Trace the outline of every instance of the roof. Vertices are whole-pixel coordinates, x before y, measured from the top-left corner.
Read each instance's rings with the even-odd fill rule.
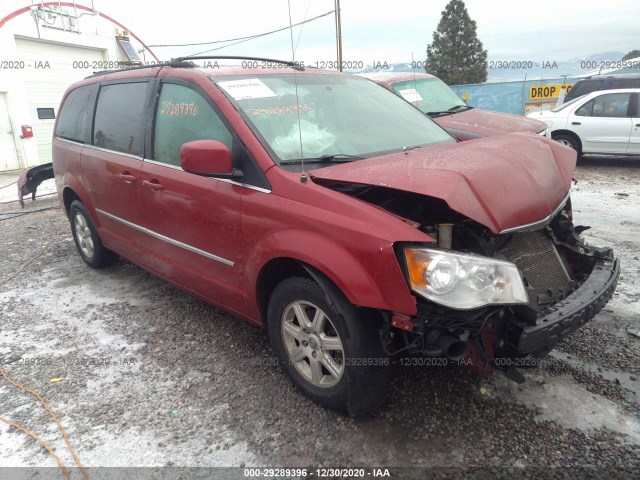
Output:
[[[298,75],[320,74],[321,75],[341,75],[354,76],[331,70],[324,70],[312,68],[307,68],[303,70],[295,69],[283,64],[278,67],[272,68],[246,68],[241,65],[222,65],[212,68],[203,68],[191,65],[184,64],[171,66],[167,64],[160,64],[146,67],[136,67],[97,72],[81,81],[77,82],[70,87],[76,88],[80,86],[107,81],[132,79],[146,77],[154,77],[160,74],[160,72],[169,69],[173,69],[177,72],[176,76],[180,77],[180,71],[188,72],[192,75],[194,74],[217,79],[221,77],[240,76],[256,76],[289,74],[294,73]]]
[[[240,65],[223,65],[213,68],[195,68],[194,70],[202,72],[207,75],[212,77],[225,76],[248,75],[263,75],[289,73],[294,73],[303,75],[310,74],[327,74],[350,75],[338,71],[318,69],[308,67],[303,70],[294,70],[293,68],[284,66],[273,68],[264,68],[260,67],[254,68],[247,68]]]
[[[437,78],[430,74],[423,73],[401,72],[377,72],[373,73],[368,73],[358,74],[370,79],[378,83],[390,85],[397,82],[410,81],[410,80],[428,78]]]

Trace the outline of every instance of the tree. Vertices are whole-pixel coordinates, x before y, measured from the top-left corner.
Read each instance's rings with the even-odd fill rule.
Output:
[[[640,50],[636,49],[629,52],[625,55],[623,56],[622,61],[633,59],[639,57],[640,57]]]
[[[433,35],[433,42],[427,48],[426,72],[435,75],[449,85],[486,82],[487,77],[487,51],[483,49],[482,42],[478,39],[476,29],[476,22],[470,18],[463,0],[451,0],[446,6],[436,30]]]

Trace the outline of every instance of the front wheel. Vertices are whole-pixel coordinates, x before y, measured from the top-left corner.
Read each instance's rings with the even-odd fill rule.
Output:
[[[383,351],[375,320],[349,303],[336,288],[328,296],[317,283],[310,279],[296,277],[284,280],[275,289],[269,301],[267,317],[269,336],[273,348],[283,369],[298,388],[315,401],[325,406],[345,411],[354,416],[370,412],[379,407],[385,400],[391,375],[390,359]]]
[[[579,143],[573,136],[569,135],[561,134],[552,135],[553,140],[558,142],[575,150],[579,157],[581,154],[581,148]]]

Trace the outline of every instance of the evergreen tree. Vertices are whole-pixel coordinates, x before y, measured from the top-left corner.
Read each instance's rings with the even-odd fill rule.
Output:
[[[625,55],[623,56],[622,61],[629,60],[635,58],[640,57],[640,50],[639,50],[636,49],[629,52]]]
[[[478,39],[476,31],[476,22],[470,18],[463,0],[451,0],[447,5],[442,13],[442,17],[433,36],[433,42],[427,48],[426,72],[435,75],[449,85],[486,82],[487,77],[487,51],[483,49],[482,42]]]

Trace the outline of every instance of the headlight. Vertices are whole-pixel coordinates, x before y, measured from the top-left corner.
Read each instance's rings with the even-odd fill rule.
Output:
[[[550,137],[549,132],[549,127],[546,127],[545,129],[538,132],[537,133],[538,135],[546,137]]]
[[[423,248],[405,248],[404,252],[411,286],[415,292],[436,303],[458,309],[469,309],[491,304],[527,304],[528,298],[522,279],[516,266],[510,262],[484,257]]]

